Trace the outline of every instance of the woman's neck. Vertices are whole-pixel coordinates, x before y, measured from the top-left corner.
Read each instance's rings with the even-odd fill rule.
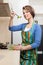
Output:
[[[34,20],[32,19],[34,18],[32,18],[28,20],[28,23],[26,27],[29,28],[31,28]]]
[[[33,20],[34,22],[33,18],[31,18],[28,20],[29,24],[33,24]]]

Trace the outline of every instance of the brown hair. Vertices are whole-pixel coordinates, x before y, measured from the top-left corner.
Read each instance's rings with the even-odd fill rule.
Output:
[[[27,5],[23,7],[23,10],[25,10],[29,11],[33,18],[34,18],[35,14],[34,9],[29,5]]]

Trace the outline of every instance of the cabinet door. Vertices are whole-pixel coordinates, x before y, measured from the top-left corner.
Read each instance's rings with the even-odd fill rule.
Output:
[[[3,0],[0,0],[0,3],[3,3]]]

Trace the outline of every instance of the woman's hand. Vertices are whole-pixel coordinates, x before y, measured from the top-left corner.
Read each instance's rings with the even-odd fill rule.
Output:
[[[21,51],[25,50],[26,46],[18,45],[16,46],[14,46],[14,50],[21,50]]]
[[[18,46],[14,46],[14,50],[22,50],[22,45],[16,45]]]
[[[13,25],[13,19],[16,14],[13,10],[10,14],[9,26],[9,27]]]
[[[28,50],[32,49],[32,46],[30,45],[25,46],[19,45],[15,46],[14,45],[14,50]]]
[[[18,45],[16,46],[14,46],[14,50],[21,50],[21,51],[25,50],[26,46]]]
[[[10,14],[11,19],[13,19],[16,14],[13,10]]]

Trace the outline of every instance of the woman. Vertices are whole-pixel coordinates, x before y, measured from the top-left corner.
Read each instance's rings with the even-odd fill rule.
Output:
[[[21,29],[22,33],[21,31],[22,37],[22,41],[21,45],[15,46],[14,49],[16,50],[20,50],[21,51],[20,58],[20,65],[37,65],[37,48],[39,47],[41,39],[41,27],[37,24],[34,22],[34,18],[35,14],[34,10],[31,6],[27,5],[23,7],[23,13],[24,17],[28,22],[29,23],[24,23],[17,26],[12,26],[12,22],[13,18],[16,14],[14,11],[11,15],[11,16],[9,24],[9,30],[12,31],[20,31]]]

